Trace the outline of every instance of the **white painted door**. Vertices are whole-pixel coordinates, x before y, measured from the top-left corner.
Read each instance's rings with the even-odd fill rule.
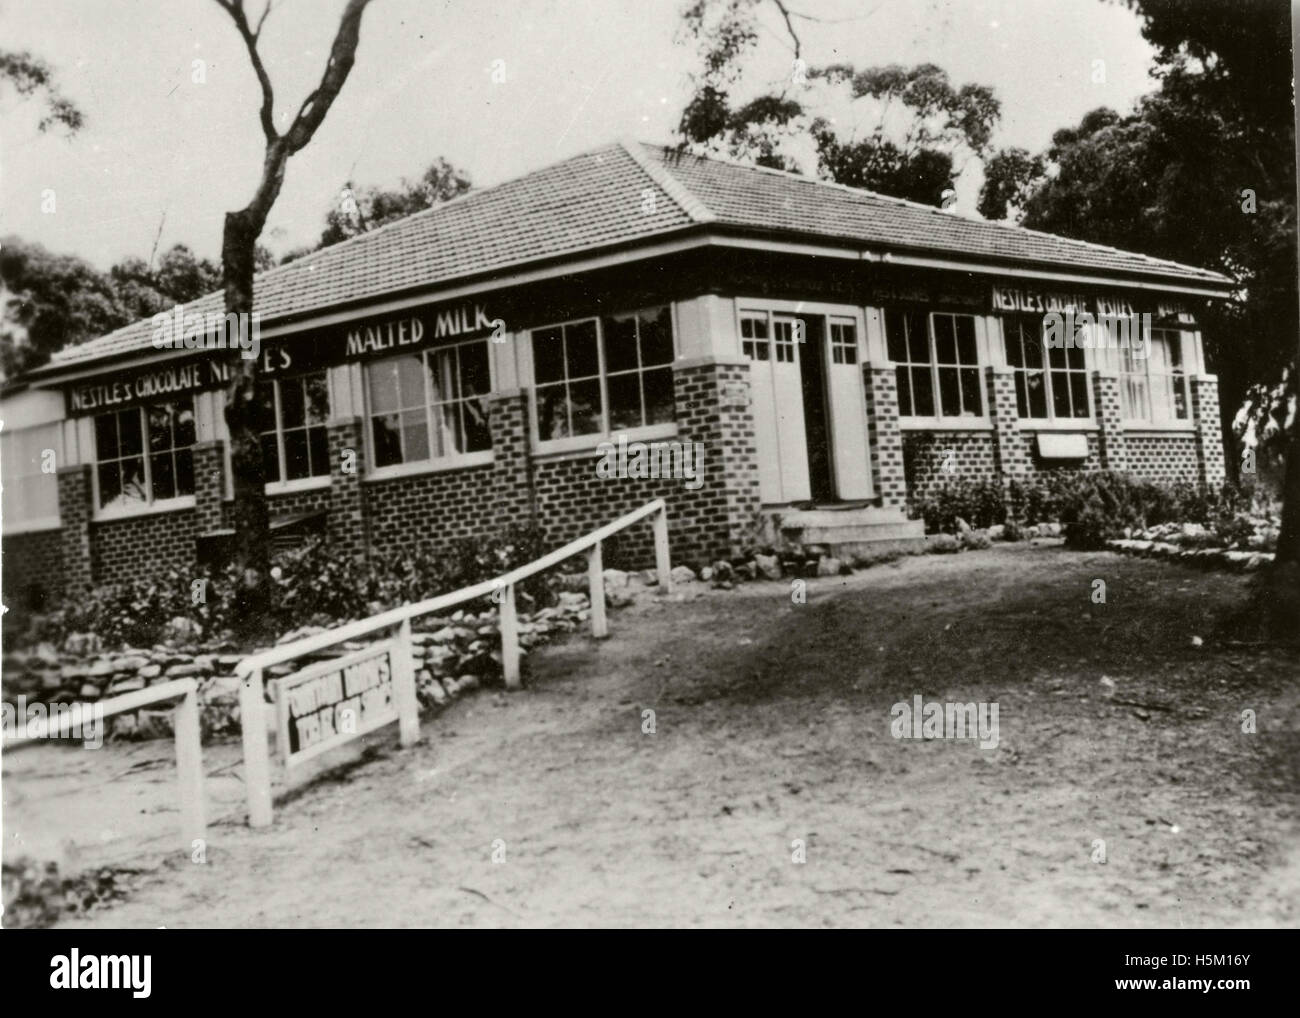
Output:
[[[778,504],[805,500],[810,497],[809,474],[800,377],[799,334],[802,330],[796,319],[759,312],[744,312],[741,319],[742,349],[750,361],[751,387],[756,435],[761,498],[764,504]]]
[[[846,500],[868,499],[873,496],[871,477],[864,385],[857,328],[855,319],[831,316],[828,321],[824,362],[827,373],[827,391],[835,491],[838,498]]]

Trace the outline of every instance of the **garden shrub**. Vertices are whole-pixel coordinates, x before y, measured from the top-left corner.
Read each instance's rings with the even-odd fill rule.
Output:
[[[1005,522],[1007,509],[1002,486],[994,481],[975,481],[959,478],[948,483],[915,505],[916,514],[925,520],[926,533],[954,533],[959,529],[956,521],[959,517],[972,527],[982,529]]]
[[[513,527],[488,538],[459,540],[443,550],[425,546],[371,558],[369,563],[335,554],[322,538],[312,538],[300,547],[274,555],[271,570],[271,629],[280,634],[308,624],[333,625],[486,581],[543,556],[548,549],[539,527]],[[70,632],[94,632],[108,645],[149,646],[165,639],[172,619],[179,618],[200,624],[203,636],[212,639],[233,628],[239,587],[237,569],[232,565],[218,571],[197,569],[183,573],[175,569],[97,588],[80,600],[68,602],[32,632],[37,639],[59,642]],[[526,604],[541,605],[552,602],[548,577],[542,573],[521,583],[517,592]],[[195,581],[204,581],[201,603],[194,603]]]

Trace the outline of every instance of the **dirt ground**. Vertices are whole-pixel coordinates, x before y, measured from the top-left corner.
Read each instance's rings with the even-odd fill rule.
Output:
[[[1300,654],[1237,642],[1214,622],[1243,599],[1244,578],[1102,553],[1082,555],[1042,544],[904,560],[847,577],[809,581],[807,604],[792,604],[789,582],[752,584],[724,593],[695,583],[671,600],[644,599],[611,615],[611,637],[599,644],[581,635],[531,656],[525,692],[472,694],[424,724],[422,745],[403,752],[387,734],[363,764],[318,780],[278,804],[273,828],[253,832],[243,824],[238,746],[205,748],[213,817],[206,865],[167,853],[176,839],[170,742],[112,746],[96,753],[45,746],[5,758],[5,859],[20,853],[89,866],[108,859],[145,869],[128,899],[68,923],[111,927],[418,926],[1176,927],[1295,926],[1300,918]],[[971,741],[894,739],[890,707],[919,693],[927,700],[998,703],[1000,743],[989,751]],[[1089,600],[1095,578],[1106,580],[1107,604]],[[1258,733],[1242,733],[1242,710],[1256,711]],[[655,734],[642,733],[644,709],[655,711]],[[796,838],[805,843],[806,863],[791,861]]]

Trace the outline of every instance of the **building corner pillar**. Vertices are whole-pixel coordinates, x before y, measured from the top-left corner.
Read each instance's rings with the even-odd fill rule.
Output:
[[[1022,481],[1030,474],[1031,454],[1024,434],[1019,427],[1019,414],[1016,391],[1016,370],[1009,367],[988,367],[987,393],[993,426],[995,464],[1004,485],[1012,481]]]
[[[511,390],[494,394],[491,399],[488,417],[493,457],[492,489],[493,505],[490,515],[496,528],[503,531],[512,526],[535,523],[537,517],[530,458],[530,442],[526,394],[521,390]]]
[[[1128,469],[1119,376],[1110,372],[1094,371],[1093,376],[1093,387],[1099,431],[1099,461],[1102,469],[1122,472]]]
[[[224,501],[226,488],[225,467],[225,444],[219,440],[197,442],[192,448],[197,532],[201,535],[211,533],[222,528],[225,522]]]
[[[357,417],[342,417],[329,420],[327,426],[330,460],[330,479],[328,521],[328,538],[331,548],[347,557],[355,558],[368,556],[364,494],[361,483],[365,468],[364,459],[363,420]]]
[[[680,487],[669,499],[670,533],[673,560],[706,562],[738,555],[752,538],[761,508],[756,438],[749,381],[749,362],[718,356],[679,361],[673,368],[676,419],[681,442],[697,444],[704,452],[701,482],[696,491]]]
[[[881,507],[902,509],[906,506],[908,497],[899,414],[896,373],[893,367],[879,364],[864,363],[863,370],[873,489],[880,501]]]
[[[1196,375],[1191,378],[1191,408],[1196,430],[1198,465],[1200,483],[1207,488],[1219,488],[1226,480],[1226,464],[1220,412],[1217,377],[1210,375]]]
[[[64,598],[71,600],[93,587],[93,562],[91,528],[93,489],[89,465],[81,464],[61,467],[57,472],[58,499],[61,530],[60,537],[64,576]]]

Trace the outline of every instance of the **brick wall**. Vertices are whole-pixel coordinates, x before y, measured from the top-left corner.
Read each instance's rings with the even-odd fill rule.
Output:
[[[1122,424],[1122,409],[1119,376],[1110,373],[1093,372],[1092,379],[1094,411],[1099,425],[1099,455],[1101,466],[1105,469],[1123,472],[1128,469],[1127,458],[1127,439]]]
[[[172,568],[185,570],[193,568],[195,560],[195,540],[199,533],[199,517],[195,508],[154,513],[91,524],[92,566],[95,584],[116,583],[160,573]]]
[[[370,551],[381,555],[419,547],[434,549],[449,547],[457,539],[490,532],[493,528],[494,470],[492,464],[468,468],[428,473],[387,480],[363,482],[364,511],[369,530]]]
[[[368,547],[368,524],[361,481],[365,471],[365,457],[363,437],[363,423],[359,417],[330,420],[327,431],[329,449],[331,485],[328,490],[328,538],[332,547],[340,554],[355,557],[364,556]]]
[[[904,432],[905,455],[911,477],[909,492],[914,501],[928,498],[947,484],[959,479],[971,481],[997,480],[1000,476],[997,469],[995,434],[990,431],[927,431]]]
[[[1191,400],[1192,414],[1197,430],[1196,434],[1199,480],[1203,483],[1216,488],[1222,485],[1226,477],[1226,468],[1217,378],[1202,376],[1191,378]]]
[[[901,508],[906,504],[908,496],[902,439],[899,424],[896,371],[891,367],[877,367],[866,363],[863,368],[873,488],[884,508]]]
[[[60,468],[57,474],[61,544],[61,563],[63,575],[63,591],[65,596],[76,596],[94,584],[92,546],[90,526],[92,491],[90,468],[87,464]]]
[[[1162,482],[1173,482],[1178,481],[1196,484],[1200,482],[1200,476],[1196,436],[1192,434],[1153,435],[1129,432],[1126,437],[1128,471],[1137,477]]]
[[[4,534],[0,555],[0,567],[5,603],[11,606],[19,606],[37,611],[53,606],[63,592],[63,535],[59,529]]]

